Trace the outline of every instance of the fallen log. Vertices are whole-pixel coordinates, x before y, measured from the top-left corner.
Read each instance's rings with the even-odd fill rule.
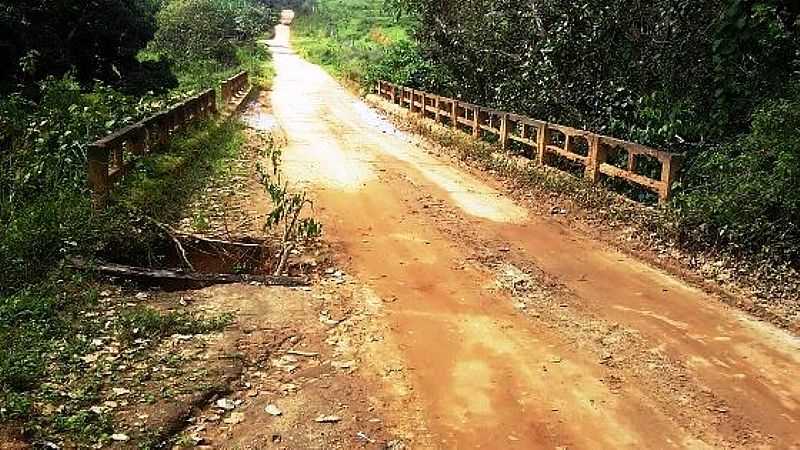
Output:
[[[269,286],[306,286],[310,283],[307,279],[299,277],[258,275],[250,274],[233,274],[188,272],[180,270],[158,269],[152,269],[111,263],[99,262],[92,264],[79,259],[72,259],[69,264],[71,268],[90,271],[127,278],[142,278],[183,281],[207,284],[226,284],[255,282]]]

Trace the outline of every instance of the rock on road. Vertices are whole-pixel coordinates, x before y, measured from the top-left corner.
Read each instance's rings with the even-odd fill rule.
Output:
[[[340,263],[384,301],[386,342],[397,347],[411,387],[404,404],[419,411],[426,426],[415,432],[414,448],[800,448],[800,346],[797,337],[756,321],[683,282],[523,208],[481,177],[463,170],[434,155],[414,139],[399,132],[320,69],[289,51],[286,27],[273,49],[277,74],[272,95],[273,112],[288,137],[283,169],[288,180],[312,193],[317,213],[326,227],[326,238],[341,250]],[[538,272],[554,286],[523,310],[514,292],[496,287],[507,271]],[[378,360],[384,356],[378,351],[368,357]]]

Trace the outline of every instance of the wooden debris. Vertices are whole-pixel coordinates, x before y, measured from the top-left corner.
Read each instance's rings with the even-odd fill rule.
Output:
[[[292,355],[306,357],[314,357],[319,356],[319,353],[313,352],[309,352],[294,350],[290,350],[285,353]]]
[[[164,231],[170,238],[174,243],[180,255],[182,260],[186,266],[194,273],[195,269],[191,263],[183,246],[174,229],[164,224],[160,223],[150,218],[147,219],[153,223],[153,224]]]
[[[79,259],[73,259],[68,265],[73,268],[90,271],[127,278],[143,278],[184,281],[208,284],[259,283],[269,286],[307,286],[310,282],[305,278],[285,276],[275,276],[244,274],[231,274],[188,272],[180,270],[153,269],[101,262],[91,264]]]
[[[252,242],[240,241],[233,241],[216,238],[207,237],[194,234],[178,232],[179,236],[191,241],[213,245],[219,245],[225,247],[235,247],[251,249],[255,249],[263,247],[266,245],[266,241],[261,241],[252,239]]]
[[[198,243],[205,243],[211,245],[218,245],[226,247],[235,247],[253,249],[264,247],[267,241],[253,238],[247,238],[247,241],[232,241],[214,237],[210,237],[196,234],[183,232],[174,228],[169,225],[159,222],[147,216],[147,220],[156,226],[166,232],[172,237],[176,237],[185,240],[189,240]]]

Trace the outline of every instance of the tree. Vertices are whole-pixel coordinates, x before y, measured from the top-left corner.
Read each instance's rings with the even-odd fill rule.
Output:
[[[154,13],[158,5],[158,0],[0,0],[0,90],[8,92],[19,84],[27,85],[51,75],[60,76],[71,71],[78,80],[87,84],[95,79],[118,84],[128,72],[141,70],[135,55],[154,37],[155,27]]]
[[[153,44],[153,49],[180,64],[195,62],[199,59],[218,61],[224,64],[233,62],[235,55],[235,42],[252,39],[267,30],[274,21],[271,9],[252,0],[174,0],[167,4],[158,14],[158,27]]]
[[[602,2],[559,0],[535,0],[527,3],[510,0],[389,0],[396,7],[416,15],[419,26],[416,35],[426,57],[450,70],[457,93],[475,101],[524,112],[535,116],[617,134],[658,145],[717,140],[745,127],[755,106],[767,96],[778,95],[797,71],[798,32],[794,2],[730,0],[614,0]]]

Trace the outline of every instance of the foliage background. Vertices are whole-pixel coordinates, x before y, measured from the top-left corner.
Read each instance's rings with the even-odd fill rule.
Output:
[[[321,65],[339,78],[351,82],[353,86],[368,88],[377,79],[390,79],[400,83],[431,87],[436,85],[431,78],[436,76],[438,67],[429,63],[422,55],[416,42],[411,35],[413,19],[407,16],[398,16],[386,8],[381,0],[324,0],[317,3],[312,13],[298,16],[292,26],[295,49],[303,56]]]

